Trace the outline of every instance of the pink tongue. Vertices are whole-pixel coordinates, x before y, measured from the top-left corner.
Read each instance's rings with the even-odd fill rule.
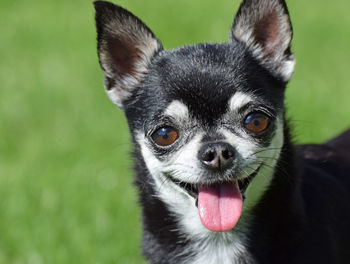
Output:
[[[240,191],[237,182],[232,183],[220,184],[210,186],[203,187],[199,189],[198,203],[198,208],[201,221],[204,226],[208,229],[215,232],[223,232],[231,230],[236,224],[241,214],[243,203]]]

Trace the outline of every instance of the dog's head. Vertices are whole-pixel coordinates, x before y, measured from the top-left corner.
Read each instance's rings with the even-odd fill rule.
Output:
[[[283,142],[284,89],[293,72],[294,59],[290,49],[292,30],[286,4],[281,0],[244,0],[235,18],[228,43],[187,46],[173,50],[164,50],[160,42],[144,23],[124,9],[106,2],[95,2],[98,37],[98,52],[101,66],[104,72],[105,87],[111,100],[125,111],[136,149],[140,150],[142,162],[146,164],[155,193],[169,208],[183,219],[182,224],[190,230],[200,220],[209,231],[228,231],[235,226],[241,214],[243,205],[248,207],[254,204],[269,183],[269,178],[273,173]],[[254,185],[259,186],[253,191],[249,191]]]

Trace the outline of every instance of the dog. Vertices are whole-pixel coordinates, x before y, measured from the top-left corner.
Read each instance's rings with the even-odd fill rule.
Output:
[[[285,117],[284,99],[286,86],[293,73],[295,62],[291,49],[292,27],[286,3],[282,0],[243,0],[235,17],[228,42],[219,44],[207,43],[167,50],[163,49],[161,42],[141,20],[126,10],[109,2],[99,1],[95,2],[99,62],[104,74],[104,85],[110,99],[125,112],[132,138],[136,175],[135,183],[139,190],[139,198],[142,208],[143,237],[142,246],[144,256],[150,263],[165,264],[185,263],[192,264],[269,264],[310,263],[344,264],[350,261],[350,130],[323,144],[297,146],[293,144],[288,122]]]

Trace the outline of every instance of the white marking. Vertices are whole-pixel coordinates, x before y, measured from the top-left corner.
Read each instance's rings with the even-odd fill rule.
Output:
[[[253,98],[249,95],[239,91],[237,91],[231,98],[229,101],[229,106],[231,111],[236,111],[250,102],[253,101]]]
[[[137,141],[141,148],[141,151],[148,169],[157,184],[157,190],[163,201],[164,201],[171,205],[175,203],[175,207],[180,206],[185,203],[186,204],[190,199],[190,205],[194,207],[195,203],[194,198],[163,175],[167,173],[171,173],[172,177],[180,181],[191,182],[198,182],[200,179],[200,175],[198,175],[198,165],[197,155],[200,145],[200,141],[202,137],[202,134],[198,134],[178,152],[173,154],[173,157],[166,161],[162,162],[154,155],[146,143],[147,141],[143,133],[137,133]],[[174,197],[174,193],[169,190],[162,192],[170,186],[173,190],[175,188],[176,190],[175,194],[180,193],[182,194],[180,196]],[[186,210],[180,210],[182,215]]]
[[[165,117],[166,116],[169,116],[173,118],[179,122],[181,122],[181,123],[185,121],[189,118],[189,114],[188,107],[184,104],[178,100],[173,100],[168,106],[164,112]]]
[[[251,255],[247,250],[243,243],[242,238],[233,232],[227,233],[214,233],[210,234],[210,236],[203,240],[200,240],[191,247],[194,252],[198,252],[194,257],[190,257],[184,262],[187,264],[227,264],[242,263],[238,260],[241,258],[245,260],[245,263],[249,263],[251,264],[255,263]]]

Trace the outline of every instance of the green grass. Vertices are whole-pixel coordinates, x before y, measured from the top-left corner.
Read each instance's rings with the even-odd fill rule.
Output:
[[[97,61],[92,2],[80,0],[38,0],[34,1],[16,0],[2,0],[0,4],[0,263],[28,264],[101,263],[143,263],[138,251],[141,234],[140,217],[136,191],[131,184],[132,180],[131,163],[128,155],[130,148],[127,127],[123,113],[109,102],[102,86],[102,75]],[[338,133],[350,125],[350,87],[348,83],[350,64],[350,18],[348,14],[350,2],[346,0],[329,1],[323,0],[290,0],[289,4],[295,32],[293,46],[297,60],[296,72],[288,88],[287,95],[288,115],[295,127],[294,131],[298,142],[320,142]],[[239,2],[228,0],[215,1],[203,0],[122,0],[118,2],[143,19],[153,30],[167,48],[207,41],[226,41],[233,17]]]

